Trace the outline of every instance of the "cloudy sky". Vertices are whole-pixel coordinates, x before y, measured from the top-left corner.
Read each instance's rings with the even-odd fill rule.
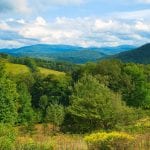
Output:
[[[99,47],[104,46],[131,45],[141,45],[150,42],[150,0],[0,0],[0,48],[7,48],[18,47],[42,43],[51,44],[61,44],[76,45],[86,47],[91,46],[95,46]]]

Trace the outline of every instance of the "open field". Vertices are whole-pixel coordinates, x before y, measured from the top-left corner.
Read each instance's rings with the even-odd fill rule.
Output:
[[[30,71],[30,70],[27,66],[19,64],[5,63],[6,67],[6,71],[7,70],[9,74],[17,75],[18,74],[29,73]]]
[[[8,62],[6,62],[8,61],[4,59],[0,61],[3,62],[5,64],[7,72],[8,72],[8,74],[16,75],[19,74],[30,73],[31,71],[29,67],[25,65],[19,64],[15,64]],[[40,67],[38,67],[40,73],[46,76],[51,75],[62,76],[60,75],[64,76],[66,74],[63,72],[61,72],[53,70]]]
[[[24,133],[21,131],[23,131],[21,127],[20,130],[19,135],[17,139],[17,143],[22,144],[27,142],[31,143],[34,141],[39,144],[49,144],[53,145],[53,150],[88,150],[88,147],[85,141],[84,140],[84,135],[80,135],[64,134],[58,131],[56,132],[53,131],[53,126],[51,125],[50,124],[45,126],[44,124],[39,124],[35,126],[35,130],[33,134]],[[135,143],[128,149],[131,150],[149,150],[150,146],[150,133],[145,133],[147,134],[140,134],[134,135],[136,138]],[[123,149],[119,149],[117,150],[121,150]]]
[[[39,68],[40,73],[46,75],[46,76],[52,74],[57,76],[61,75],[65,75],[65,73],[63,72],[61,72],[53,70],[40,67]]]

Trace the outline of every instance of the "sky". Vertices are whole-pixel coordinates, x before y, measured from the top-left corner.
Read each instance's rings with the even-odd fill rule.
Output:
[[[130,45],[139,46],[150,42],[150,0],[0,0],[0,48],[11,48],[37,44],[58,44],[73,45],[85,47],[102,47],[107,46]]]

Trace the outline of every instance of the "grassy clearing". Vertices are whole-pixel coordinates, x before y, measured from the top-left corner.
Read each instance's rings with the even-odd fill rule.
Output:
[[[61,72],[53,70],[40,67],[39,66],[39,70],[41,74],[46,75],[46,76],[51,74],[54,75],[58,76],[62,75],[66,75],[65,74],[64,72]]]
[[[6,72],[7,70],[8,74],[16,75],[20,74],[29,73],[31,72],[30,68],[25,65],[17,64],[10,63],[5,59],[1,59],[0,63],[4,63],[6,67]],[[63,76],[66,74],[63,72],[61,72],[53,70],[40,67],[38,67],[40,73],[45,76],[52,75],[59,76]]]
[[[27,66],[19,64],[5,63],[6,69],[9,74],[13,74],[14,75],[28,73],[30,72],[30,70]]]
[[[53,145],[54,149],[55,150],[87,150],[87,145],[84,140],[82,136],[80,135],[76,135],[64,134],[58,131],[58,132],[54,134],[53,130],[53,126],[49,124],[50,125],[45,126],[45,125],[40,124],[35,126],[35,130],[34,134],[29,134],[21,132],[23,131],[22,127],[19,131],[20,135],[18,136],[17,141],[16,141],[19,145],[28,142],[26,141],[34,142],[42,144],[43,143],[48,143]]]
[[[37,124],[39,125],[35,125],[35,131],[33,134],[25,133],[22,128],[20,128],[19,133],[19,135],[17,139],[17,142],[19,145],[23,143],[30,142],[30,143],[35,142],[42,145],[42,144],[53,145],[53,150],[88,150],[88,146],[86,142],[84,140],[84,135],[78,135],[68,134],[64,134],[58,131],[59,132],[54,132],[53,130],[53,126],[49,124],[47,125],[41,124]],[[150,146],[150,133],[145,133],[143,134],[133,134],[134,137],[135,135],[135,143],[126,150],[149,150]],[[123,150],[121,149],[116,149],[119,150]],[[94,148],[93,150],[95,150]]]

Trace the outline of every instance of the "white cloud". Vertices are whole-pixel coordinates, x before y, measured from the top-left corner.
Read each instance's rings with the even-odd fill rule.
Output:
[[[46,25],[46,21],[41,17],[37,17],[35,23],[35,25],[44,26]]]
[[[18,22],[20,24],[25,24],[25,20],[24,19],[20,19],[15,21]]]
[[[136,29],[142,31],[150,32],[150,23],[148,24],[146,24],[140,21],[138,21],[135,26]]]
[[[148,40],[148,38],[141,35],[141,32],[145,32],[149,33],[150,31],[150,24],[140,20],[141,21],[130,21],[126,20],[122,21],[116,19],[114,20],[105,20],[98,18],[92,18],[88,17],[84,18],[75,18],[75,19],[63,17],[62,18],[58,17],[57,17],[55,21],[51,22],[46,22],[43,18],[39,17],[33,22],[25,25],[19,32],[20,35],[26,38],[32,38],[38,40],[39,42],[53,44],[63,44],[78,45],[87,47],[90,46],[103,46],[110,45],[131,44],[136,44],[138,40],[139,44],[145,41],[146,43]]]
[[[0,22],[0,30],[9,30],[10,28],[6,22]]]
[[[132,16],[132,19],[123,18],[124,13],[121,18],[119,15],[116,17],[110,19],[106,19],[89,17],[68,18],[64,17],[57,17],[55,20],[49,21],[39,16],[35,20],[28,22],[26,20],[20,19],[14,20],[16,19],[8,19],[0,22],[0,29],[9,36],[9,32],[12,34],[16,33],[16,46],[22,43],[22,45],[27,45],[32,44],[33,41],[35,43],[60,44],[77,45],[86,47],[91,46],[113,46],[125,44],[134,45],[140,45],[150,41],[150,20],[144,19],[146,18],[140,19],[136,16]],[[6,44],[10,45],[9,40],[8,42],[6,38]],[[14,36],[13,43],[14,43],[15,38]],[[129,16],[132,15],[128,13]]]

